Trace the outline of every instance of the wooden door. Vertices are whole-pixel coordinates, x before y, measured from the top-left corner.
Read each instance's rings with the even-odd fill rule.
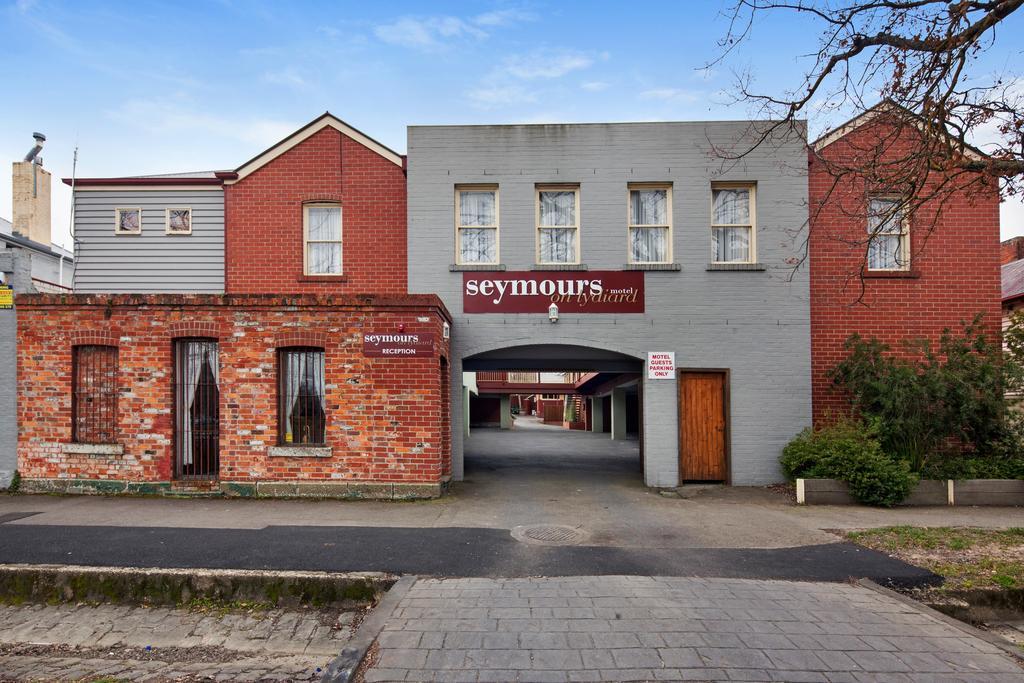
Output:
[[[680,371],[679,382],[679,431],[680,481],[728,481],[728,392],[727,371],[702,371]]]

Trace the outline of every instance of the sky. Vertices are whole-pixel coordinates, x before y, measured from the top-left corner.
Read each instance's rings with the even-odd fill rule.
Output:
[[[231,0],[197,2],[0,0],[0,87],[6,96],[0,111],[0,159],[20,161],[32,145],[32,131],[45,133],[44,164],[54,175],[53,241],[69,247],[70,190],[58,180],[71,175],[74,150],[78,149],[77,177],[100,177],[234,168],[327,110],[399,152],[405,152],[407,124],[444,124],[743,119],[753,112],[732,98],[735,75],[749,70],[760,90],[779,93],[799,85],[808,54],[816,50],[815,26],[788,13],[759,21],[750,40],[723,62],[707,68],[722,52],[717,42],[726,33],[728,3],[709,0],[634,3],[564,0],[465,2],[246,2]],[[980,70],[1024,66],[1024,10],[1011,17],[979,65]],[[1024,234],[1024,204],[1016,200],[1002,205],[1002,238]],[[843,112],[809,119],[811,138],[843,121]],[[6,177],[0,184],[0,217],[11,218],[11,186]]]

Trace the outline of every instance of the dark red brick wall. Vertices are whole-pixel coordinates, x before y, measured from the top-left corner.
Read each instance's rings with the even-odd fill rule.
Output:
[[[437,483],[450,472],[447,372],[440,360],[448,357],[448,342],[442,338],[442,326],[449,316],[435,296],[364,297],[163,295],[25,295],[18,299],[18,406],[19,424],[18,469],[25,479],[69,478],[167,482],[173,475],[172,342],[176,337],[210,336],[220,341],[220,480],[237,482],[288,481]],[[276,348],[292,345],[324,346],[328,410],[327,442],[334,450],[330,458],[269,456],[266,448],[278,444]],[[118,430],[124,456],[63,454],[61,446],[71,439],[71,347],[87,343],[115,344],[119,350]],[[437,352],[433,357],[364,357],[361,351],[364,331],[396,332],[402,324],[407,332],[434,332]]]
[[[958,193],[942,206],[927,203],[911,224],[911,277],[861,277],[860,270],[866,256],[863,244],[867,229],[864,217],[868,188],[862,178],[844,177],[842,183],[833,190],[834,179],[820,160],[812,152],[809,164],[810,232],[809,247],[813,414],[816,423],[846,410],[846,403],[833,387],[827,373],[844,357],[843,344],[851,333],[877,337],[898,350],[902,339],[920,338],[937,339],[944,327],[955,328],[982,312],[988,331],[997,338],[1000,333],[1000,295],[999,199],[994,183],[986,193]],[[867,124],[819,152],[824,159],[849,160],[876,140],[880,130]]]
[[[1000,248],[1000,263],[1003,265],[1024,258],[1024,237],[1019,237],[1012,238],[1001,243]]]
[[[484,396],[470,395],[470,426],[496,426],[500,424],[501,417],[500,398],[495,396]]]
[[[400,167],[333,128],[326,127],[236,183],[225,186],[225,290],[229,293],[364,293],[399,294],[407,292],[406,213],[406,176]],[[307,277],[303,273],[303,204],[317,201],[340,202],[342,209],[343,275]]]

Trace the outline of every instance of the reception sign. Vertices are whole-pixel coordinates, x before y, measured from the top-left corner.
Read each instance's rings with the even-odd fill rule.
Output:
[[[363,335],[363,355],[370,357],[403,357],[432,356],[434,352],[434,333],[382,333],[368,332]]]
[[[463,272],[463,309],[465,313],[531,313],[546,314],[551,303],[557,304],[560,313],[644,313],[644,273],[640,271],[523,271],[519,272]]]

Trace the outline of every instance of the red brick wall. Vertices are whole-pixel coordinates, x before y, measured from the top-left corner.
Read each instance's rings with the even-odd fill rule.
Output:
[[[927,203],[910,225],[911,253],[911,277],[860,277],[860,269],[866,258],[863,243],[866,236],[865,202],[868,190],[863,180],[847,177],[833,190],[834,180],[820,159],[810,154],[809,187],[811,224],[809,246],[813,413],[816,424],[830,414],[844,413],[847,404],[834,389],[827,373],[844,357],[843,343],[854,331],[866,337],[875,336],[899,350],[901,340],[915,338],[937,339],[944,327],[957,328],[962,321],[970,321],[977,313],[984,313],[987,328],[993,336],[1000,333],[1000,295],[999,200],[994,185],[989,193],[968,195],[961,192],[942,206],[933,225],[937,205]],[[879,131],[867,124],[819,152],[824,159],[849,160],[876,139]]]
[[[1002,242],[1000,246],[1000,263],[1003,265],[1024,258],[1024,237],[1018,236]]]
[[[440,359],[448,357],[448,342],[442,338],[442,325],[449,315],[434,295],[391,297],[334,297],[330,300],[311,296],[122,295],[110,297],[79,295],[25,295],[18,299],[18,405],[19,425],[18,468],[25,479],[77,478],[167,482],[173,474],[172,340],[182,336],[211,336],[220,341],[220,480],[237,482],[288,481],[438,483],[449,471],[447,378]],[[328,403],[327,442],[334,450],[330,458],[269,457],[266,447],[278,445],[276,348],[292,345],[324,346]],[[124,456],[71,455],[60,452],[71,437],[71,357],[73,344],[110,343],[119,348],[118,430]],[[401,324],[407,332],[434,332],[437,352],[433,357],[380,358],[362,356],[362,333],[371,331],[396,332]]]
[[[225,186],[225,290],[229,293],[357,293],[402,294],[407,291],[406,217],[406,183],[403,169],[333,128],[326,127],[236,183]],[[317,201],[339,202],[342,208],[343,272],[341,276],[304,276],[303,271],[303,204]]]

